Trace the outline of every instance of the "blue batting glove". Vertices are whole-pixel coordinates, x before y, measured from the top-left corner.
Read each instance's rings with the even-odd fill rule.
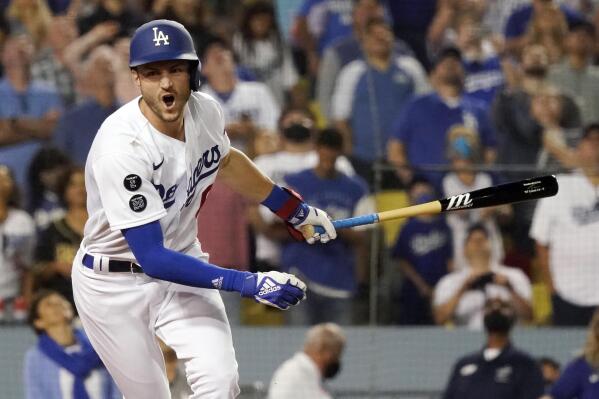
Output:
[[[296,305],[302,300],[306,298],[306,285],[299,279],[291,274],[274,271],[270,271],[265,273],[260,272],[248,274],[243,282],[243,287],[240,294],[244,297],[252,297],[257,301],[270,306],[285,310],[291,306]]]

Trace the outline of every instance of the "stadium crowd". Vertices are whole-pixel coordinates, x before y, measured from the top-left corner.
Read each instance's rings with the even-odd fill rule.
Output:
[[[306,302],[286,316],[223,293],[232,323],[300,325],[333,322],[343,325],[367,323],[370,290],[377,290],[379,323],[407,325],[459,325],[481,330],[490,300],[508,301],[521,324],[587,326],[599,301],[599,50],[599,1],[593,0],[89,0],[1,0],[0,15],[0,322],[25,322],[35,294],[44,289],[56,291],[72,303],[70,268],[87,219],[84,171],[86,155],[103,120],[123,104],[139,96],[130,78],[128,56],[130,35],[143,22],[158,18],[176,19],[190,30],[202,63],[201,91],[211,95],[223,106],[229,139],[277,183],[291,187],[336,219],[433,200],[507,181],[560,171],[560,193],[555,198],[529,203],[456,213],[447,217],[423,216],[387,226],[339,231],[339,238],[326,246],[311,246],[290,240],[283,225],[262,209],[249,205],[217,181],[199,215],[200,239],[213,264],[254,271],[276,268],[294,273],[307,283],[310,293]]]

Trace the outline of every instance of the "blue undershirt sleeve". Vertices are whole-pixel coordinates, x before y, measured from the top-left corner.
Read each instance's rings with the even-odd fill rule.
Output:
[[[164,247],[162,230],[158,220],[144,225],[121,230],[137,261],[143,269],[144,273],[151,277],[179,284],[203,288],[214,288],[227,291],[238,291],[244,296],[252,296],[256,286],[255,275],[252,273],[222,268]]]

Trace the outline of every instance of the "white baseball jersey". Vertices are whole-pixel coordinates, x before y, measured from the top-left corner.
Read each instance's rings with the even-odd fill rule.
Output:
[[[206,258],[197,239],[196,214],[215,179],[220,162],[230,149],[230,142],[225,132],[223,114],[217,102],[205,94],[192,92],[184,111],[185,142],[170,137],[157,131],[144,116],[139,107],[139,97],[128,103],[107,118],[100,128],[89,152],[85,170],[86,187],[88,195],[87,203],[89,218],[86,224],[81,249],[87,253],[107,256],[114,259],[135,260],[120,230],[159,220],[163,231],[165,247],[196,257]]]
[[[570,175],[558,175],[559,189],[557,196],[542,199],[538,202],[533,219],[530,234],[539,244],[549,246],[549,264],[555,288],[558,294],[566,300],[580,306],[594,306],[599,305],[599,229],[599,187],[594,186],[582,173],[578,172]]]

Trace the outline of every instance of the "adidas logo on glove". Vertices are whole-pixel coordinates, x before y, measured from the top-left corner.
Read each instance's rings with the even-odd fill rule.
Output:
[[[267,295],[267,294],[281,290],[281,286],[273,284],[271,280],[266,279],[263,286],[258,293],[259,296]]]

